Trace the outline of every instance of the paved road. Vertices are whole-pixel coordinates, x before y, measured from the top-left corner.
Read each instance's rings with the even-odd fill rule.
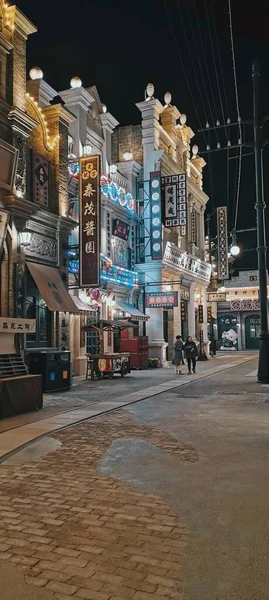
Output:
[[[21,580],[20,592],[13,596],[12,589],[7,596],[0,560],[0,578],[5,600],[31,598],[30,592],[36,585],[35,600],[51,599],[140,600],[269,600],[267,580],[269,568],[268,546],[269,494],[268,466],[269,387],[255,384],[256,361],[252,361],[128,407],[57,433],[36,445],[36,454],[27,462],[23,451],[0,466],[0,558],[5,561],[5,572],[12,580],[15,594],[18,570],[23,571],[29,591],[28,598]]]

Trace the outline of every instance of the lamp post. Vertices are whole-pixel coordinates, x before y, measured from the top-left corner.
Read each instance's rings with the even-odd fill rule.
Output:
[[[263,144],[261,110],[261,96],[260,92],[261,84],[261,80],[260,67],[258,62],[254,61],[252,65],[253,91],[253,98],[254,120],[253,124],[254,132],[255,177],[256,185],[256,205],[255,203],[257,226],[257,242],[258,264],[259,279],[260,321],[261,330],[260,339],[260,347],[258,369],[258,383],[269,383],[269,343],[268,320],[267,283],[267,255],[265,225],[265,209],[263,179],[263,158],[262,156]]]

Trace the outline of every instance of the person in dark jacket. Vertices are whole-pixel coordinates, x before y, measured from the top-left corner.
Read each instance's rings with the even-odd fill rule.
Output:
[[[173,363],[176,367],[176,374],[181,374],[182,372],[181,368],[183,360],[183,352],[184,346],[181,335],[178,335],[174,344],[174,354]]]
[[[188,367],[188,374],[191,374],[191,365],[192,367],[193,373],[196,373],[196,359],[198,354],[197,349],[197,347],[191,336],[188,336],[187,340],[184,347],[185,354],[187,359]]]

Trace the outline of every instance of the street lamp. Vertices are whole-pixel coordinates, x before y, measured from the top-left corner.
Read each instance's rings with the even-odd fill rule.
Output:
[[[233,257],[237,257],[240,253],[240,248],[237,244],[233,244],[230,249],[230,253]]]

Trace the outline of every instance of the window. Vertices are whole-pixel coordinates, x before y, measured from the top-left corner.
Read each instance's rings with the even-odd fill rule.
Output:
[[[41,296],[35,283],[28,270],[27,272],[26,293],[26,303],[25,314],[26,318],[36,319],[36,332],[33,334],[27,334],[26,339],[26,348],[45,348],[51,346],[51,314],[45,302]]]

